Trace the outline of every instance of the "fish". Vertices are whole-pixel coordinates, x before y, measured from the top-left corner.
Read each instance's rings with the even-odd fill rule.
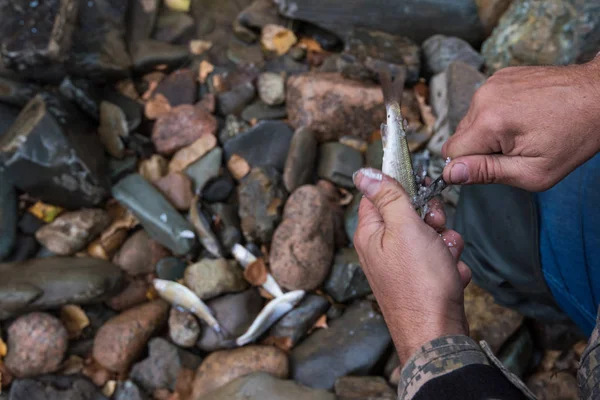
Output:
[[[243,346],[254,341],[276,322],[295,307],[302,299],[306,292],[302,290],[296,290],[284,294],[271,300],[262,310],[245,333],[236,339],[236,344],[239,346]]]
[[[232,248],[231,252],[233,256],[244,269],[257,260],[257,258],[248,250],[243,246],[236,243]],[[265,281],[262,286],[265,290],[275,297],[284,296],[280,286],[277,283],[271,274],[269,273]]]
[[[182,308],[192,313],[205,322],[214,330],[218,333],[222,333],[222,330],[212,311],[195,293],[185,286],[177,282],[160,279],[153,279],[153,285],[160,297],[174,306]]]
[[[429,201],[435,197],[441,194],[449,185],[444,181],[442,175],[435,180],[427,187],[421,187],[417,195],[412,202],[414,209],[424,209]]]
[[[210,254],[217,258],[223,258],[223,254],[219,240],[213,231],[212,231],[210,222],[204,213],[198,209],[199,197],[197,194],[193,199],[189,214],[189,218],[199,237],[201,243]]]

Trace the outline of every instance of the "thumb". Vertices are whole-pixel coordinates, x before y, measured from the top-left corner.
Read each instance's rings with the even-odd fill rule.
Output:
[[[452,184],[487,184],[496,183],[509,184],[515,186],[520,186],[518,180],[519,174],[519,170],[523,168],[520,161],[520,157],[500,155],[474,155],[470,156],[459,157],[453,160],[444,168],[443,177],[446,182]]]

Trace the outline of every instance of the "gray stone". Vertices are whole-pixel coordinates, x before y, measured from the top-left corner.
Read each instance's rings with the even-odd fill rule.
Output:
[[[132,52],[140,41],[149,39],[154,29],[161,2],[160,0],[131,0],[129,8],[129,20],[127,24],[128,29],[127,36],[127,41],[129,49]]]
[[[234,115],[227,115],[225,119],[225,125],[219,133],[219,140],[222,144],[226,142],[232,138],[250,129],[250,125],[242,119],[237,117]]]
[[[17,380],[12,384],[8,400],[109,400],[102,393],[100,389],[96,387],[92,381],[80,375],[61,376],[55,375],[47,375],[34,379],[23,379]]]
[[[111,88],[105,88],[100,95],[100,96],[103,101],[107,101],[119,107],[124,112],[127,123],[128,131],[133,132],[139,127],[142,121],[143,113],[143,105],[139,102],[130,98]]]
[[[169,326],[169,336],[174,343],[180,347],[189,348],[194,346],[201,332],[201,327],[193,313],[181,310],[172,306],[168,322]]]
[[[36,253],[44,248],[40,248],[39,244],[35,238],[36,237],[20,234],[22,233],[17,233],[16,242],[13,247],[13,250],[7,258],[3,261],[10,262],[24,261],[34,257],[40,257]],[[48,256],[53,256],[55,255],[48,250],[49,254]]]
[[[235,115],[239,115],[244,109],[256,96],[256,90],[252,82],[246,82],[236,86],[230,90],[222,93],[217,94],[217,109],[221,115],[227,115],[231,114]]]
[[[2,260],[11,253],[16,240],[18,211],[17,208],[17,195],[14,187],[0,172],[0,260]]]
[[[132,174],[121,180],[112,189],[113,197],[130,210],[138,219],[150,237],[169,249],[176,255],[184,255],[191,251],[195,243],[195,237],[190,237],[189,232],[194,232],[191,224],[184,219],[163,196],[160,192],[138,174]]]
[[[324,288],[328,294],[332,296],[336,302],[344,303],[354,299],[366,296],[372,292],[367,279],[362,269],[355,249],[351,248],[343,248],[336,254],[330,276],[326,282]]]
[[[335,383],[335,392],[339,399],[346,400],[361,400],[365,399],[382,400],[396,400],[397,396],[396,392],[387,382],[383,377],[377,376],[345,376],[337,379]]]
[[[149,356],[145,359],[132,367],[130,376],[133,381],[148,392],[151,393],[155,390],[164,388],[174,391],[178,373],[181,368],[196,369],[202,360],[200,357],[186,351],[180,349],[163,338],[155,338],[150,340],[149,345]]]
[[[126,117],[123,111],[117,106],[109,102],[103,101],[100,106],[100,124],[98,128],[98,133],[106,151],[112,156],[120,159],[124,157],[125,153],[125,146],[121,138],[127,137],[129,133]]]
[[[96,89],[91,82],[83,79],[78,79],[67,76],[62,80],[58,89],[59,93],[74,103],[86,114],[96,121],[100,120],[100,115],[98,98],[98,94]]]
[[[289,339],[289,344],[292,346],[296,345],[306,334],[318,319],[329,310],[330,305],[326,298],[313,294],[308,294],[293,310],[288,313],[271,328],[269,335],[276,338],[282,338]]]
[[[176,281],[183,278],[184,274],[187,264],[183,261],[178,258],[174,257],[165,257],[158,261],[156,265],[156,273],[158,278],[167,280]]]
[[[184,276],[185,285],[193,291],[200,299],[204,300],[213,298],[224,293],[240,292],[244,290],[248,287],[248,283],[244,280],[242,270],[234,260],[221,259],[205,259],[187,267]]]
[[[192,179],[195,193],[201,192],[207,182],[217,177],[219,174],[221,167],[223,152],[220,147],[217,147],[212,150],[190,165],[183,172]]]
[[[214,179],[206,184],[202,191],[202,200],[209,203],[213,203],[225,201],[229,198],[235,186],[231,178],[227,176],[221,176]]]
[[[256,288],[251,288],[243,292],[226,295],[210,301],[207,304],[213,312],[217,320],[222,328],[228,335],[219,334],[205,325],[197,344],[201,350],[209,352],[235,346],[234,339],[243,334],[252,323],[261,310],[264,302]]]
[[[381,170],[382,166],[383,154],[383,147],[382,140],[380,139],[369,144],[367,150],[365,157],[366,159],[366,166],[380,170]]]
[[[502,347],[498,354],[498,358],[507,369],[518,377],[522,378],[528,370],[534,350],[534,345],[532,336],[529,330],[526,326],[522,326]]]
[[[254,120],[258,121],[269,120],[285,119],[287,116],[287,109],[284,105],[278,106],[270,106],[266,104],[260,100],[258,100],[247,106],[242,112],[241,116],[244,120],[250,122]]]
[[[202,397],[202,400],[310,400],[336,400],[335,395],[327,391],[308,388],[290,380],[281,380],[265,372],[256,372],[239,378],[221,387]]]
[[[259,36],[254,30],[250,29],[242,24],[236,19],[233,23],[233,32],[236,37],[242,41],[249,44],[255,43],[258,39]],[[231,60],[234,62],[236,61]]]
[[[5,77],[7,76],[0,76],[0,102],[20,107],[24,106],[42,89],[36,85],[18,80],[18,76]],[[3,110],[7,104],[2,104]]]
[[[286,123],[279,121],[265,121],[258,124],[246,131],[229,140],[224,144],[225,158],[227,161],[235,154],[246,160],[251,167],[268,166],[276,167],[277,171],[282,172],[285,164],[293,133],[291,129]]]
[[[196,100],[197,94],[196,81],[197,83],[197,74],[190,69],[179,69],[173,72],[159,82],[154,92],[156,94],[162,94],[168,100],[170,105],[173,107],[184,104],[194,104]]]
[[[132,53],[133,65],[136,70],[144,72],[152,70],[154,66],[162,64],[173,67],[178,66],[185,62],[190,56],[188,46],[179,45],[175,45],[153,40],[141,40],[137,45]]]
[[[292,138],[283,173],[283,180],[286,188],[290,193],[298,187],[310,183],[313,178],[316,163],[317,149],[318,144],[314,134],[311,130],[304,128],[298,128],[295,132]]]
[[[40,94],[30,101],[21,112],[13,125],[0,139],[0,172],[4,172],[17,188],[48,203],[70,208],[90,207],[100,203],[108,193],[108,178],[104,175],[105,161],[101,145],[93,129],[78,111],[58,97],[48,94]]]
[[[243,237],[240,226],[240,220],[239,220],[237,207],[234,205],[223,203],[214,203],[209,205],[212,216],[220,221],[219,225],[215,228],[215,232],[227,253],[229,252],[236,243],[242,243]]]
[[[286,21],[283,17],[280,16],[276,4],[271,0],[254,0],[252,3],[238,14],[237,19],[241,24],[249,28],[260,29],[268,24],[285,25]]]
[[[332,389],[337,378],[348,375],[366,375],[380,361],[392,341],[382,316],[375,312],[370,302],[362,302],[352,306],[340,317],[329,324],[329,328],[316,331],[293,350],[290,357],[291,377],[299,383],[315,388]]]
[[[108,173],[111,183],[114,184],[116,183],[127,175],[133,173],[137,170],[138,158],[134,155],[128,156],[122,159],[118,159],[113,157],[108,157],[107,164]]]
[[[45,225],[45,222],[39,219],[30,212],[25,212],[21,217],[18,224],[19,231],[24,234],[29,235],[34,235],[41,227]]]
[[[257,83],[258,94],[261,100],[268,105],[273,106],[279,105],[285,103],[285,77],[281,74],[270,72],[264,72],[259,77]]]
[[[292,56],[288,54],[284,54],[284,55],[267,60],[265,67],[265,71],[280,74],[285,74],[288,76],[305,73],[310,70],[308,63],[304,62],[299,62],[295,60]]]
[[[319,152],[318,177],[326,179],[340,186],[350,189],[354,187],[352,176],[354,172],[363,167],[363,159],[362,155],[358,150],[340,143],[334,142],[330,142],[320,146]]]
[[[457,37],[449,37],[442,35],[434,35],[425,41],[422,46],[424,58],[428,71],[435,75],[442,72],[454,61],[461,61],[469,65],[478,70],[481,68],[484,63],[483,57],[471,47],[469,43]]]
[[[193,37],[195,29],[195,21],[190,15],[184,12],[170,10],[164,7],[159,14],[156,23],[153,35],[153,38],[160,41],[171,43],[180,43],[184,44],[185,39]]]
[[[149,400],[149,398],[135,383],[129,380],[123,382],[119,382],[115,391],[113,399],[116,400]]]
[[[232,38],[229,43],[226,55],[231,63],[242,66],[247,65],[252,65],[261,68],[264,66],[264,55],[259,44],[249,44],[235,38]]]
[[[0,284],[0,319],[4,319],[30,311],[55,308],[71,303],[76,304],[88,304],[100,302],[119,290],[122,282],[122,273],[118,267],[106,261],[92,258],[70,258],[53,257],[20,262],[0,264],[0,273],[2,277]]]

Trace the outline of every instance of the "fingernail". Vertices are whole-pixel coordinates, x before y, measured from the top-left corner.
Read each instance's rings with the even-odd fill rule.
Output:
[[[354,183],[358,190],[362,192],[365,196],[370,197],[376,194],[383,180],[383,174],[376,170],[368,168],[364,168],[357,171],[353,174],[353,179]]]
[[[467,166],[463,163],[459,163],[454,164],[451,168],[450,173],[450,179],[451,183],[458,184],[464,183],[468,181],[468,173]]]

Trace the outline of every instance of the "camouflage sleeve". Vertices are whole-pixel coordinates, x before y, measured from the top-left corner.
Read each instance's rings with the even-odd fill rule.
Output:
[[[581,399],[596,399],[600,398],[600,334],[599,330],[600,320],[600,311],[599,309],[596,326],[588,342],[588,344],[581,358],[578,373],[578,382]]]
[[[414,398],[422,387],[427,383],[461,368],[471,365],[485,365],[496,367],[515,387],[521,391],[526,398],[535,399],[535,397],[515,375],[506,370],[493,354],[487,344],[483,341],[479,344],[467,336],[446,336],[434,340],[422,346],[419,351],[408,360],[401,372],[401,377],[398,389],[398,400],[410,400]]]

